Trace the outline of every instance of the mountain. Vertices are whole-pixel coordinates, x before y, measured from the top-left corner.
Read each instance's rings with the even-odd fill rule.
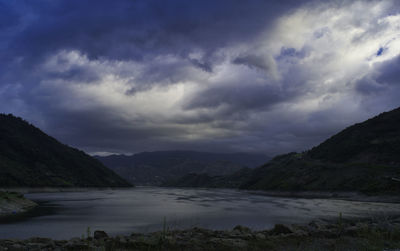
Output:
[[[387,112],[383,113],[362,123],[356,124],[335,135],[307,153],[310,158],[337,163],[356,162],[380,164],[394,166],[400,166],[400,108]]]
[[[240,170],[245,167],[253,168],[259,166],[269,160],[267,156],[260,154],[238,153],[231,153],[227,154],[221,153],[213,153],[189,151],[158,151],[156,152],[146,152],[135,154],[130,156],[122,155],[112,155],[105,157],[96,156],[103,164],[110,168],[123,177],[136,184],[147,185],[159,185],[169,181],[174,181],[185,175],[192,173],[203,174],[210,176],[210,177],[228,175]]]
[[[262,166],[252,170],[250,175],[236,187],[243,189],[297,191],[357,191],[367,193],[400,193],[400,108],[382,114],[366,121],[349,127],[308,151],[301,153],[290,153],[278,156]],[[216,186],[220,187],[227,183],[230,177],[219,178],[221,183],[215,184],[218,180],[213,179],[207,181],[203,180],[203,186],[210,187]],[[189,179],[184,181],[185,186],[190,186]],[[196,180],[196,177],[190,177],[190,180]],[[176,182],[174,186],[180,186]],[[198,186],[197,182],[192,186]]]
[[[66,187],[125,187],[132,186],[98,161],[84,152],[60,143],[55,139],[47,135],[37,128],[23,120],[10,114],[8,115],[0,114],[0,187]]]

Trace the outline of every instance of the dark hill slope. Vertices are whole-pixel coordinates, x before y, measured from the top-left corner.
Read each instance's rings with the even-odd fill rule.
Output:
[[[399,166],[400,162],[400,108],[386,112],[364,122],[351,126],[327,140],[318,146],[309,151],[307,155],[314,159],[339,163],[348,162],[355,162],[378,163]]]
[[[276,157],[265,165],[254,170],[250,178],[239,187],[246,189],[277,190],[318,190],[341,191],[357,191],[373,193],[398,193],[400,189],[400,182],[397,181],[400,176],[400,108],[380,115],[361,123],[356,124],[342,131],[311,150],[303,153],[293,153]]]
[[[74,186],[79,187],[122,187],[131,185],[103,165],[97,160],[93,158],[81,151],[60,143],[55,139],[47,135],[37,128],[23,120],[14,116],[0,114],[0,187],[17,187],[21,186],[36,187],[52,186],[53,187],[65,186],[70,187]]]
[[[232,174],[227,175],[223,176],[212,176],[208,174],[204,173],[190,173],[183,176],[174,180],[169,180],[160,185],[162,186],[171,187],[196,187],[219,188],[236,188],[244,182],[250,177],[252,173],[252,169],[248,168],[242,168],[242,169]]]

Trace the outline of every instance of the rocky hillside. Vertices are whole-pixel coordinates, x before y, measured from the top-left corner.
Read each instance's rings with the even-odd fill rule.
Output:
[[[77,187],[122,187],[131,185],[97,160],[88,155],[82,151],[70,147],[59,142],[55,139],[47,135],[37,128],[23,120],[12,115],[6,115],[0,114],[0,187]]]
[[[238,187],[244,189],[292,191],[357,191],[367,193],[400,193],[400,108],[392,111],[383,113],[362,123],[356,124],[335,135],[319,145],[308,151],[301,153],[291,153],[278,156],[259,168],[254,169],[248,177]],[[216,179],[209,180],[203,179],[203,187],[225,186],[230,177],[226,176],[218,179],[224,181],[215,185]],[[182,183],[186,186],[198,186],[199,177],[192,177],[171,185],[178,186]],[[189,184],[189,180],[197,181],[193,185]],[[231,184],[235,183],[234,179]]]
[[[147,185],[159,185],[171,181],[175,181],[183,176],[191,174],[198,174],[211,177],[218,176],[230,175],[246,167],[250,168],[254,168],[261,165],[270,159],[265,155],[259,154],[237,153],[228,154],[186,151],[159,151],[157,152],[145,152],[129,156],[123,155],[113,155],[105,157],[96,157],[105,165],[110,168],[123,177],[136,184]]]

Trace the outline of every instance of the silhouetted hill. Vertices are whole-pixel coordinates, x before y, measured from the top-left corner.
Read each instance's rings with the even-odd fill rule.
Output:
[[[236,153],[227,154],[187,151],[160,151],[156,152],[145,152],[129,156],[123,155],[113,155],[105,157],[96,156],[102,163],[130,181],[136,184],[149,185],[160,185],[167,181],[175,181],[181,177],[191,173],[204,174],[210,177],[228,175],[240,170],[245,167],[257,167],[269,160],[267,156],[260,154]]]
[[[386,165],[392,165],[400,166],[400,108],[387,112],[383,113],[362,123],[356,124],[345,129],[311,150],[306,155],[314,159],[338,163],[351,162],[378,163]]]
[[[244,189],[293,191],[358,191],[368,193],[400,193],[400,108],[392,111],[383,113],[362,123],[351,126],[310,150],[302,153],[293,153],[277,156],[263,166],[253,169],[250,175],[238,187]],[[217,180],[203,178],[199,183],[199,178],[192,175],[189,179],[179,181],[186,186],[190,186],[189,180],[197,181],[193,186],[197,186],[201,183],[206,187],[211,186],[223,187],[229,176],[220,177],[221,183],[216,185]],[[172,186],[180,186],[179,182],[174,182]]]
[[[370,193],[397,193],[400,189],[400,184],[397,180],[400,176],[400,108],[392,111],[383,113],[362,123],[356,124],[335,135],[311,150],[303,153],[293,153],[276,157],[265,165],[254,170],[251,178],[239,187],[246,189],[281,190],[319,190],[342,191],[358,191]]]
[[[0,114],[0,187],[18,187],[22,186],[31,187],[42,187],[46,186],[57,187],[115,187],[132,186],[98,161],[85,153],[81,151],[60,143],[55,139],[47,135],[37,128],[23,120],[12,115],[8,115]]]

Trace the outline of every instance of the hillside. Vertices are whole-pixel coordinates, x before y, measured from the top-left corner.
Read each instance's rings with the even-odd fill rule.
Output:
[[[252,170],[251,174],[237,187],[243,189],[294,191],[357,191],[367,193],[400,193],[400,109],[395,109],[358,124],[349,127],[308,151],[301,153],[291,153],[278,156],[262,166]],[[200,177],[191,176],[190,178],[170,185],[177,186],[198,186]],[[223,181],[215,185],[216,179],[203,179],[202,183],[205,187],[222,186],[227,183],[228,176],[218,179]],[[190,180],[197,181],[193,185],[189,184]]]
[[[387,112],[383,113],[362,123],[356,124],[347,128],[339,133],[330,138],[318,146],[310,150],[307,154],[310,158],[337,163],[356,162],[380,164],[394,166],[400,166],[400,108]]]
[[[252,173],[252,169],[248,168],[243,168],[238,171],[228,175],[211,176],[211,175],[204,173],[190,173],[176,179],[172,180],[168,180],[160,185],[162,186],[171,187],[196,187],[219,188],[236,188],[246,181],[250,178]]]
[[[368,193],[397,193],[400,189],[400,184],[397,180],[400,176],[400,108],[392,111],[383,113],[362,123],[356,124],[345,129],[309,151],[299,154],[293,153],[276,157],[270,162],[254,171],[251,178],[239,187],[246,189],[281,190],[319,190],[342,191],[358,191]]]
[[[246,167],[254,168],[270,160],[267,156],[260,154],[234,153],[228,154],[187,151],[159,151],[157,152],[146,152],[135,154],[130,156],[122,155],[113,155],[105,157],[96,156],[103,164],[110,168],[123,177],[136,184],[147,185],[159,185],[171,181],[175,181],[183,176],[196,173],[211,177],[229,175]]]
[[[37,128],[23,120],[12,115],[8,115],[0,114],[0,187],[46,187],[123,187],[131,185],[99,162],[82,151],[70,147],[59,142],[55,139],[47,135]]]

